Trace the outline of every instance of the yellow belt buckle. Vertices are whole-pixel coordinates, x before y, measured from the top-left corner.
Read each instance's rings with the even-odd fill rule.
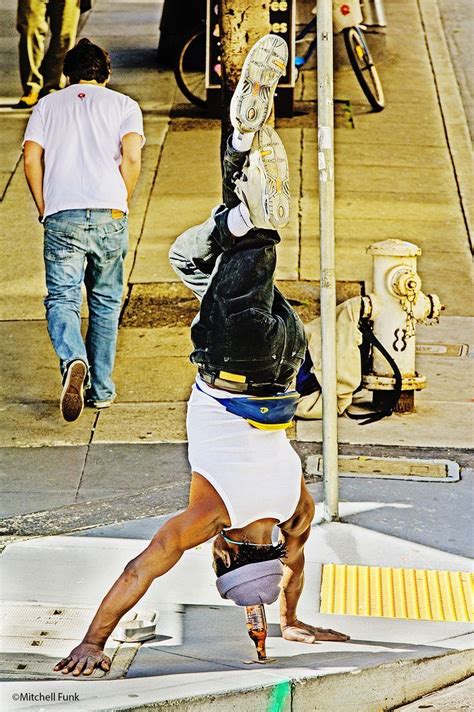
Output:
[[[120,210],[116,209],[112,209],[111,211],[111,215],[113,219],[120,219],[124,217],[124,212]]]
[[[231,373],[223,371],[220,371],[218,377],[225,380],[234,382],[239,383],[246,383],[246,377],[242,375],[236,374]]]

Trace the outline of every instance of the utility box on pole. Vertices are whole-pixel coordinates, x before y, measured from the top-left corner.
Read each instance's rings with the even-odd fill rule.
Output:
[[[271,0],[269,4],[269,20],[270,32],[284,38],[288,45],[289,55],[286,73],[280,80],[275,97],[275,111],[277,116],[293,116],[294,88],[296,79],[295,58],[295,17],[296,13],[295,0]],[[208,113],[212,116],[220,116],[222,110],[221,99],[221,74],[220,70],[221,58],[219,24],[215,1],[207,0],[206,29],[206,89]]]

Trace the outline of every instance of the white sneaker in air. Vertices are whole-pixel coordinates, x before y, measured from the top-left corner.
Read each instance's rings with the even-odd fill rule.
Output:
[[[235,192],[237,196],[248,208],[251,221],[255,227],[270,229],[276,229],[284,227],[288,224],[290,217],[290,200],[288,160],[285,149],[276,131],[270,125],[266,125],[255,134],[247,162],[242,171],[242,175],[235,181]]]
[[[288,59],[288,48],[284,39],[276,35],[270,34],[261,38],[251,49],[245,60],[240,78],[230,104],[230,117],[232,126],[241,132],[254,132],[259,130],[267,120],[271,112],[273,101],[273,96],[280,77],[285,73]]]

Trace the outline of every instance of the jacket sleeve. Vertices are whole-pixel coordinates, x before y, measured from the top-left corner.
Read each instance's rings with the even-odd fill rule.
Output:
[[[169,259],[172,267],[185,285],[201,300],[206,291],[217,263],[218,258],[222,251],[213,235],[216,229],[214,218],[210,218],[200,225],[189,228],[176,239],[169,251]]]

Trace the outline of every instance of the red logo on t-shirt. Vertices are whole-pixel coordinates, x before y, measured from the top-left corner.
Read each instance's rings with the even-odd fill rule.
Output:
[[[78,98],[80,98],[82,101],[86,96],[86,94],[81,92],[77,94]]]

